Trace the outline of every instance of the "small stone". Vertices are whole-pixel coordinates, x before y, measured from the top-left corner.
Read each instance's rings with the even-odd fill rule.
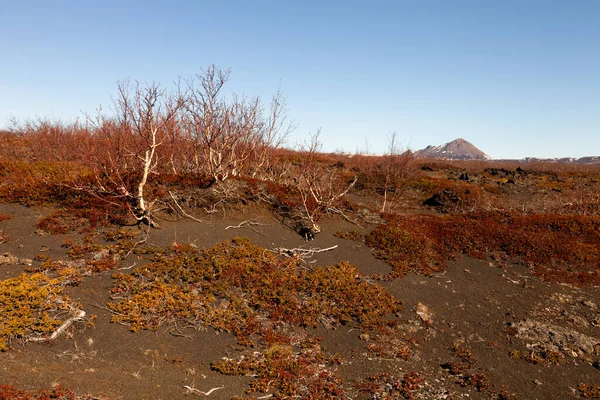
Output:
[[[534,382],[532,383],[535,383],[537,385],[543,385],[543,381],[542,383],[540,380],[536,379],[532,381]]]
[[[370,335],[368,333],[364,333],[360,335],[359,336],[359,337],[361,340],[368,341],[370,340]]]
[[[432,317],[433,313],[431,312],[427,306],[419,302],[417,306],[417,310],[416,313],[422,320],[424,322],[429,324],[433,322]]]
[[[102,249],[98,251],[94,253],[93,252],[92,259],[96,261],[101,260],[109,256],[110,252],[109,249]]]
[[[39,251],[42,252],[46,252],[50,250],[47,246],[42,246]]]
[[[15,265],[19,263],[19,258],[12,254],[7,252],[1,255],[0,256],[0,264],[6,264]]]

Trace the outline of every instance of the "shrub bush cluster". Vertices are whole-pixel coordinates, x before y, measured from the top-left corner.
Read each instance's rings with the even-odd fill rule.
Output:
[[[594,399],[600,399],[600,384],[587,384],[581,383],[578,385],[578,389],[580,393],[581,397],[585,398]]]
[[[547,281],[569,283],[577,286],[600,285],[600,217],[579,215],[524,215],[495,212],[476,212],[456,215],[439,216],[429,215],[395,216],[386,224],[378,227],[366,236],[366,243],[378,251],[378,256],[390,264],[394,270],[388,278],[403,276],[409,271],[431,274],[446,269],[446,259],[464,255],[481,259],[491,255],[502,258],[517,258],[531,266],[534,274]]]
[[[17,339],[25,340],[29,337],[40,337],[51,333],[62,323],[56,316],[62,311],[73,309],[75,305],[68,297],[63,294],[63,282],[58,279],[52,279],[43,274],[37,273],[31,275],[23,274],[18,277],[0,281],[0,351],[8,350],[11,341]]]
[[[345,262],[323,268],[306,269],[295,258],[281,258],[241,237],[221,243],[208,250],[199,250],[189,245],[174,245],[168,252],[156,256],[152,263],[135,268],[131,274],[115,274],[116,285],[112,290],[116,300],[108,305],[113,314],[112,321],[129,325],[133,331],[144,329],[156,329],[159,325],[176,323],[199,328],[206,326],[236,334],[242,350],[250,346],[256,349],[263,348],[265,353],[257,355],[249,354],[238,360],[223,360],[212,367],[224,373],[243,374],[251,370],[258,376],[250,391],[267,391],[265,383],[272,381],[271,386],[277,393],[299,393],[304,398],[316,398],[316,387],[334,394],[339,392],[338,377],[330,371],[318,367],[325,357],[315,340],[297,328],[324,326],[328,328],[346,324],[366,330],[394,325],[395,321],[389,318],[402,310],[402,302],[396,299],[379,286],[367,283],[355,267]],[[290,345],[306,348],[299,353],[291,352]],[[298,371],[307,374],[302,378],[297,375]],[[299,381],[292,386],[293,378]]]
[[[368,395],[370,399],[374,400],[395,399],[415,399],[414,395],[418,393],[425,386],[423,378],[415,371],[412,371],[398,378],[390,373],[385,373],[372,375],[363,380],[357,385],[359,393]]]
[[[102,397],[91,396],[87,395],[78,395],[73,391],[62,386],[63,385],[58,385],[50,389],[44,389],[37,391],[26,391],[15,388],[13,385],[8,385],[4,384],[0,386],[0,400],[87,400],[102,399]]]
[[[198,250],[190,246],[179,245],[172,247],[169,253],[158,257],[150,264],[136,268],[131,275],[119,274],[115,276],[118,284],[112,291],[116,294],[128,293],[128,299],[109,305],[116,313],[113,321],[131,323],[133,329],[152,328],[157,324],[149,321],[160,319],[166,323],[181,319],[180,314],[202,319],[189,322],[207,324],[222,329],[230,325],[220,323],[226,315],[238,321],[258,311],[268,315],[269,320],[301,326],[334,326],[353,322],[368,329],[386,322],[385,317],[401,310],[401,303],[378,286],[368,285],[355,267],[345,262],[332,266],[307,270],[299,266],[299,261],[292,258],[282,259],[264,249],[254,245],[243,237],[219,244],[208,250]],[[164,290],[176,292],[186,297],[185,307],[181,308],[173,304],[164,304],[158,294]],[[165,307],[166,315],[157,311],[140,311],[139,306],[152,304],[139,297],[158,300],[157,306]],[[215,303],[217,298],[227,300],[227,310]]]
[[[266,392],[275,388],[274,398],[281,399],[297,396],[304,399],[342,399],[344,393],[341,380],[337,374],[333,373],[328,369],[339,361],[334,357],[326,358],[318,346],[305,347],[296,353],[290,345],[275,344],[262,352],[256,352],[247,357],[237,360],[226,358],[212,364],[213,369],[227,375],[251,375],[255,378],[246,392]]]

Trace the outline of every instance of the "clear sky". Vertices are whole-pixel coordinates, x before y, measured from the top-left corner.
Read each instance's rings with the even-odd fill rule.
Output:
[[[267,1],[258,0],[222,1],[60,1],[0,0],[0,126],[6,126],[12,115],[20,120],[39,117],[67,120],[83,116],[82,111],[93,112],[99,105],[108,110],[118,80],[129,77],[144,82],[157,81],[168,86],[180,76],[188,77],[212,64],[232,70],[229,91],[262,96],[266,102],[280,85],[288,103],[290,117],[299,124],[289,141],[290,146],[320,128],[324,150],[384,152],[389,132],[395,131],[403,144],[414,150],[462,137],[495,158],[550,157],[600,155],[600,0],[523,0]]]

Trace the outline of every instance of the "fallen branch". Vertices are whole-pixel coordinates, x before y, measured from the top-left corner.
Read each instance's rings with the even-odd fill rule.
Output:
[[[77,310],[76,314],[72,317],[68,319],[62,324],[48,337],[28,337],[26,341],[37,342],[41,342],[50,341],[55,339],[70,326],[74,322],[82,320],[86,316],[86,312],[82,310]]]
[[[321,249],[317,248],[303,249],[305,248],[295,248],[291,249],[281,248],[276,248],[272,251],[275,253],[287,257],[298,257],[302,259],[311,257],[315,254],[330,251],[338,247],[338,244],[328,248]]]
[[[217,387],[213,388],[206,392],[201,391],[197,389],[186,385],[186,386],[183,387],[188,390],[188,394],[192,394],[208,396],[214,392],[214,391],[225,388],[223,387]]]
[[[127,267],[123,267],[117,269],[119,270],[128,270],[134,268],[136,265],[135,261],[131,266]]]
[[[171,191],[169,191],[169,194],[174,203],[177,207],[179,211],[183,216],[196,222],[207,224],[209,224],[209,221],[203,220],[197,218],[192,216],[184,211],[175,198]]]
[[[225,230],[233,228],[234,229],[243,228],[249,226],[268,226],[271,224],[262,224],[258,222],[246,220],[235,226],[228,226],[224,229],[227,229]]]
[[[327,210],[332,213],[336,213],[340,215],[345,219],[350,222],[356,225],[361,228],[363,228],[363,227],[357,220],[353,219],[348,216],[342,211],[336,207],[331,207],[327,209]]]
[[[226,230],[231,229],[236,229],[247,228],[256,233],[266,236],[265,234],[252,228],[254,226],[269,226],[272,224],[264,224],[254,221],[252,221],[246,220],[235,226],[228,226],[224,229]]]

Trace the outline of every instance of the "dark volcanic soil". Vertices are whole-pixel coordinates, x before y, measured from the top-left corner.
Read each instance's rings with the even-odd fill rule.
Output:
[[[354,386],[357,381],[375,373],[388,371],[400,375],[415,370],[427,381],[428,389],[414,395],[419,398],[451,398],[491,399],[490,392],[479,392],[472,386],[461,387],[442,365],[457,359],[452,347],[458,342],[469,348],[476,357],[472,370],[485,375],[492,389],[515,393],[522,399],[559,399],[579,397],[578,383],[600,383],[600,371],[597,366],[600,357],[600,288],[579,289],[563,285],[547,284],[532,278],[525,266],[513,265],[502,268],[489,262],[462,258],[452,262],[446,273],[431,277],[412,275],[390,282],[379,282],[395,296],[405,301],[405,309],[401,315],[405,337],[416,338],[409,361],[373,358],[367,355],[363,333],[344,326],[335,330],[318,329],[326,351],[340,354],[344,360],[339,369],[347,388],[348,398],[363,399]],[[68,288],[68,293],[88,314],[97,316],[92,327],[79,326],[74,332],[51,343],[27,343],[0,354],[0,384],[12,384],[22,389],[46,388],[59,383],[78,392],[110,399],[176,399],[186,397],[187,386],[206,392],[217,387],[207,398],[228,399],[236,395],[243,395],[251,378],[225,376],[210,370],[210,363],[226,356],[237,357],[234,336],[208,330],[203,332],[162,328],[155,332],[131,333],[127,327],[110,323],[110,314],[103,306],[108,302],[112,278],[109,272],[84,278],[80,286]],[[328,220],[320,225],[323,229],[314,242],[304,243],[301,237],[266,214],[214,217],[210,224],[182,221],[164,224],[164,229],[151,231],[149,242],[158,246],[167,246],[173,243],[194,243],[199,247],[206,247],[235,236],[248,236],[254,243],[269,249],[303,247],[326,248],[337,245],[333,250],[315,255],[310,261],[317,267],[348,259],[365,274],[386,273],[391,268],[373,256],[369,248],[359,243],[335,238],[335,231],[357,228],[348,223]],[[0,245],[0,254],[9,252],[21,258],[33,259],[39,254],[46,254],[56,259],[67,256],[61,245],[70,235],[38,235],[35,223],[51,210],[0,204],[0,211],[14,218],[0,222],[0,229],[10,234],[9,241]],[[566,356],[557,366],[546,362],[535,364],[523,359],[530,353],[551,348]],[[23,273],[24,265],[1,264],[0,280]],[[264,224],[245,228],[231,228],[251,218]],[[145,261],[131,256],[120,264],[123,269]]]

